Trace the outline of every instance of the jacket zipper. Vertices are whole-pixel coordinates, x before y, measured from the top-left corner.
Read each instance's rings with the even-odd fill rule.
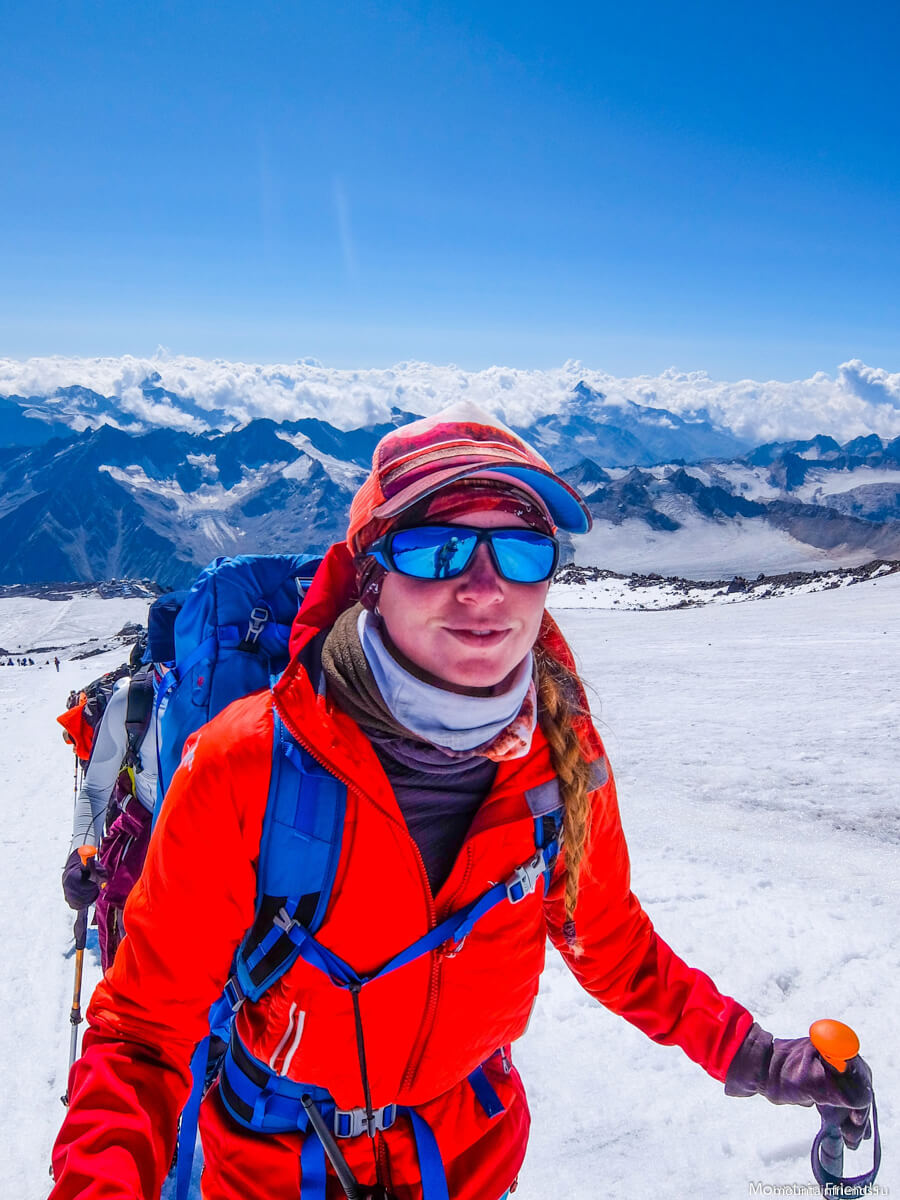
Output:
[[[429,992],[424,1016],[420,1025],[401,1083],[401,1091],[408,1086],[415,1072],[421,1049],[432,1026],[437,1006],[441,965],[442,958],[438,951],[431,951],[429,955],[430,966]],[[434,898],[422,855],[417,844],[407,830],[407,836],[416,856],[425,890],[429,913],[429,930],[436,928],[437,916]]]
[[[402,1082],[404,1088],[410,1085],[414,1076],[421,1050],[432,1030],[435,1018],[440,989],[440,980],[443,961],[446,956],[440,946],[431,955],[431,975],[428,1004]],[[466,843],[466,864],[461,881],[451,896],[446,899],[439,913],[433,912],[433,925],[447,916],[452,907],[453,901],[467,882],[471,870],[473,854],[471,845]],[[417,854],[430,898],[432,894],[428,882],[423,859],[417,845],[410,835],[410,839]]]
[[[430,963],[429,993],[425,1013],[421,1022],[401,1083],[401,1090],[409,1086],[414,1076],[421,1049],[431,1031],[436,1013],[443,956],[439,948],[429,953]],[[361,790],[341,772],[337,770],[300,735],[295,725],[285,714],[273,692],[273,703],[286,727],[295,739],[320,765],[348,788]],[[421,852],[407,828],[406,835],[413,850],[418,864],[428,909],[429,931],[437,926],[438,920],[435,901]],[[454,897],[464,885],[471,869],[472,857],[472,845],[466,842],[467,864],[460,884],[454,893]],[[441,908],[449,911],[452,896]]]

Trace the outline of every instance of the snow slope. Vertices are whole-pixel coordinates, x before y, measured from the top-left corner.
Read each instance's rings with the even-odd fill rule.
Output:
[[[814,573],[761,576],[745,581],[740,589],[730,590],[732,580],[701,580],[678,577],[662,578],[658,575],[619,575],[593,568],[564,567],[551,585],[548,601],[550,609],[600,609],[661,610],[713,604],[731,605],[782,597],[791,594],[819,592],[840,587],[857,586],[900,569],[900,563],[873,562],[856,571],[826,570]]]
[[[875,556],[870,546],[849,550],[823,550],[799,541],[787,532],[756,519],[737,517],[727,521],[714,521],[691,514],[680,514],[681,528],[671,532],[651,529],[643,520],[628,518],[616,526],[606,521],[596,521],[591,531],[576,540],[576,560],[583,564],[593,564],[618,572],[644,571],[700,579],[716,579],[736,574],[755,575],[761,571],[771,574],[786,571],[819,571],[835,565],[854,566],[871,560]]]
[[[855,1024],[874,1069],[885,1148],[879,1185],[900,1189],[896,1141],[900,1076],[894,997],[900,957],[900,819],[896,802],[900,575],[857,586],[746,603],[663,611],[555,610],[593,688],[595,711],[617,778],[633,864],[634,886],[663,936],[779,1036],[801,1035],[815,1016],[835,1015]],[[636,1200],[665,1195],[707,1200],[746,1197],[750,1180],[772,1185],[809,1184],[808,1151],[819,1122],[814,1111],[732,1099],[676,1049],[659,1047],[587,998],[551,951],[532,1025],[514,1054],[529,1086],[534,1118],[532,1141],[516,1200],[591,1200],[600,1193]],[[5,959],[1,989],[0,1053],[15,1084],[3,1132],[8,1195],[27,1200],[46,1196],[49,1149],[62,1115],[72,973],[71,916],[58,891],[72,804],[71,756],[52,723],[69,689],[122,660],[115,651],[80,663],[64,659],[59,676],[49,667],[0,668],[0,800],[9,868],[1,877]],[[145,602],[78,598],[69,602],[0,599],[0,645],[16,648],[56,640],[106,636],[146,612]]]

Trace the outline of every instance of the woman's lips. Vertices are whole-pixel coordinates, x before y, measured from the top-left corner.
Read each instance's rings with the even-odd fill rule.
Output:
[[[487,648],[495,647],[503,642],[509,633],[509,629],[491,630],[482,630],[451,627],[445,627],[446,631],[460,642],[469,646]]]

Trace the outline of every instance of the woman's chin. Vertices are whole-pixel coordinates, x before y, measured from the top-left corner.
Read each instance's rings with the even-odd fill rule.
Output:
[[[459,657],[452,661],[445,661],[442,665],[440,678],[452,687],[481,690],[493,688],[505,681],[519,663],[509,664],[505,661],[499,662],[485,655],[479,655],[468,658]]]

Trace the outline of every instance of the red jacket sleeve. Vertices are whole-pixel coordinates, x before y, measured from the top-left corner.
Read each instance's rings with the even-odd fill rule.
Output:
[[[178,1116],[190,1092],[190,1060],[194,1047],[208,1032],[208,1008],[221,994],[236,948],[254,918],[257,861],[268,775],[271,735],[269,709],[250,711],[251,697],[235,720],[236,704],[191,739],[172,782],[141,876],[126,905],[124,920],[127,934],[107,975],[97,987],[88,1010],[84,1052],[69,1076],[70,1106],[53,1151],[54,1200],[156,1200],[172,1159]],[[253,736],[240,736],[253,725]]]
[[[576,915],[576,948],[569,946],[563,934],[565,875],[563,855],[549,890],[545,906],[550,936],[581,985],[604,1006],[628,1020],[658,1044],[677,1045],[715,1079],[723,1081],[730,1063],[753,1021],[749,1012],[734,1000],[721,994],[708,976],[684,963],[656,933],[630,886],[630,864],[613,781],[607,767],[607,780],[592,795],[592,829],[582,869]],[[598,769],[606,760],[598,759]]]

